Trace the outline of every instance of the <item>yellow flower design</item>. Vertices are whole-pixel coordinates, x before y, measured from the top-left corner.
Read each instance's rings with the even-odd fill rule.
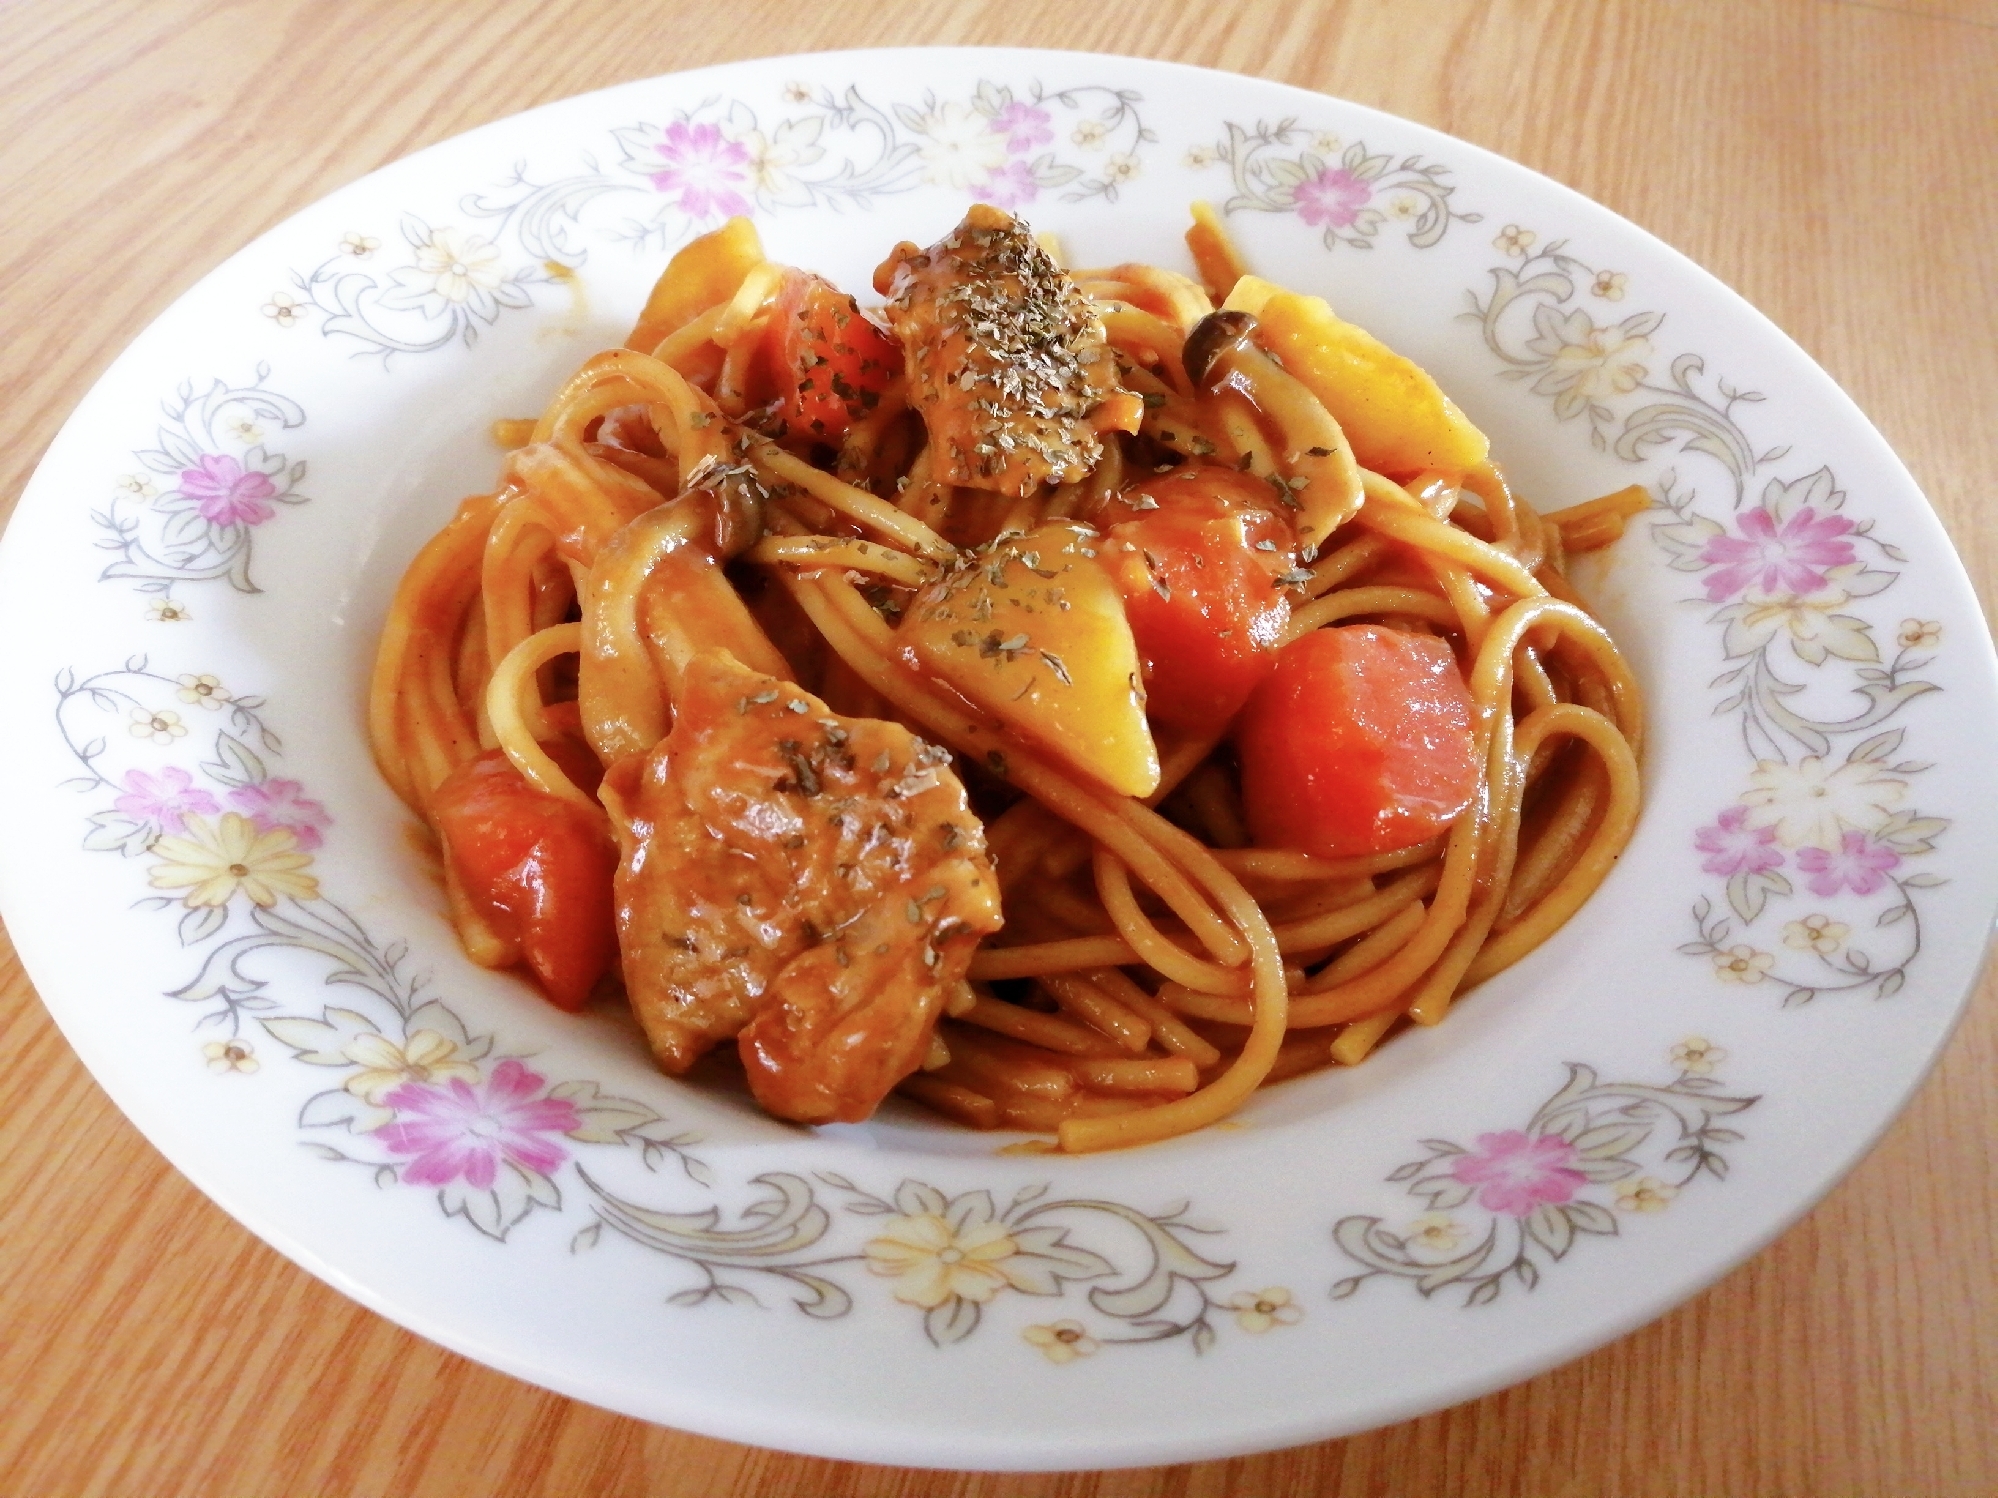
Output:
[[[1457,1248],[1465,1236],[1465,1228],[1448,1214],[1430,1213],[1418,1217],[1411,1224],[1405,1240],[1411,1248],[1439,1256],[1446,1256]]]
[[[1838,611],[1851,601],[1851,594],[1834,586],[1809,596],[1786,595],[1765,599],[1752,595],[1744,601],[1737,621],[1729,628],[1727,648],[1747,653],[1772,639],[1779,628],[1788,630],[1802,659],[1819,664],[1829,655],[1852,661],[1877,661],[1878,651],[1863,621]],[[1826,580],[1858,570],[1855,564],[1829,570]]]
[[[210,1070],[220,1073],[253,1073],[259,1069],[259,1063],[250,1044],[241,1040],[209,1042],[202,1049]]]
[[[1938,621],[1909,618],[1902,620],[1897,638],[1898,643],[1905,649],[1933,648],[1939,644],[1942,633],[1942,624]]]
[[[1739,944],[1724,951],[1715,953],[1713,959],[1717,975],[1722,981],[1745,984],[1760,983],[1774,964],[1774,957],[1744,944]]]
[[[1100,1343],[1089,1334],[1082,1324],[1073,1320],[1062,1320],[1054,1323],[1031,1325],[1024,1330],[1023,1337],[1031,1345],[1037,1348],[1052,1363],[1062,1365],[1093,1354],[1099,1350]]]
[[[1527,346],[1547,361],[1545,369],[1532,388],[1534,393],[1553,396],[1556,415],[1564,420],[1580,414],[1598,401],[1633,391],[1645,377],[1651,348],[1648,338],[1628,330],[1628,323],[1614,327],[1597,325],[1581,311],[1564,314],[1544,306],[1535,316],[1536,335]]]
[[[1849,926],[1820,913],[1787,923],[1783,929],[1783,938],[1786,946],[1799,950],[1809,950],[1822,955],[1829,955],[1838,950],[1849,934]]]
[[[218,710],[231,700],[231,695],[213,675],[182,674],[178,678],[178,696],[183,702],[199,706],[207,710]]]
[[[1395,218],[1408,219],[1417,216],[1421,206],[1420,200],[1410,194],[1399,194],[1389,200],[1388,209]]]
[[[795,122],[787,122],[777,126],[771,135],[752,129],[742,137],[740,143],[747,156],[746,166],[750,181],[757,190],[780,193],[788,190],[794,169],[815,162],[824,155],[822,148],[815,144],[818,131]]]
[[[1776,760],[1759,761],[1740,800],[1750,808],[1746,823],[1752,827],[1775,827],[1778,843],[1787,848],[1805,846],[1838,849],[1845,829],[1869,831],[1878,826],[1905,797],[1908,783],[1871,759],[1835,763],[1814,754],[1792,765]]]
[[[1625,294],[1628,280],[1627,274],[1621,272],[1603,271],[1597,274],[1591,286],[1592,294],[1601,299],[1613,301],[1622,300]]]
[[[1244,1331],[1260,1334],[1280,1325],[1293,1325],[1303,1318],[1302,1308],[1293,1303],[1291,1292],[1285,1287],[1269,1287],[1259,1291],[1235,1293],[1228,1302],[1228,1308],[1234,1312],[1238,1324]]]
[[[968,105],[946,101],[924,114],[913,130],[922,139],[917,151],[926,166],[926,180],[931,183],[962,190],[970,189],[989,173],[1001,169],[1006,163],[1006,135],[992,131],[990,120]]]
[[[1717,1065],[1727,1057],[1727,1052],[1703,1037],[1693,1036],[1675,1045],[1670,1052],[1671,1062],[1683,1072],[1702,1076],[1711,1074]]]
[[[1188,150],[1184,159],[1185,165],[1190,168],[1199,169],[1211,165],[1217,158],[1215,153],[1208,147],[1193,147]],[[1079,137],[1077,143],[1083,144]],[[1078,138],[1081,132],[1078,127]]]
[[[363,1069],[346,1080],[345,1090],[375,1106],[383,1106],[387,1094],[405,1083],[441,1083],[456,1079],[475,1084],[481,1075],[476,1067],[457,1058],[458,1046],[448,1038],[431,1030],[418,1030],[400,1048],[386,1036],[370,1032],[356,1038],[341,1053]]]
[[[116,482],[116,487],[121,491],[135,498],[146,499],[154,497],[158,492],[155,483],[142,475],[127,474],[120,477]]]
[[[955,1226],[942,1215],[926,1213],[891,1218],[879,1235],[867,1242],[863,1249],[870,1271],[898,1282],[892,1292],[896,1299],[929,1311],[956,1297],[981,1305],[1009,1285],[1020,1285],[1007,1263],[1018,1254],[1018,1247],[1003,1223],[991,1219]]]
[[[258,442],[264,434],[262,428],[252,421],[242,420],[231,424],[230,431],[237,440],[247,445]]]
[[[794,148],[780,145],[759,131],[750,131],[741,143],[748,156],[747,165],[750,180],[759,191],[778,191],[788,174],[787,168],[799,162],[800,153]]]
[[[318,897],[317,879],[303,872],[311,863],[310,856],[299,851],[293,832],[283,827],[261,832],[249,818],[228,811],[216,823],[198,815],[185,818],[186,835],[159,837],[150,850],[162,859],[150,872],[151,887],[164,890],[187,890],[182,901],[191,908],[224,906],[239,892],[261,907],[272,907],[284,896],[304,900]]]
[[[425,289],[449,303],[465,303],[481,292],[489,292],[506,280],[500,249],[493,242],[478,234],[448,226],[434,229],[424,243],[415,247],[413,257],[419,277],[428,284]]]
[[[341,247],[344,252],[355,258],[366,258],[379,248],[379,239],[356,232],[348,232],[341,241]]]
[[[261,308],[262,313],[281,327],[290,327],[296,324],[303,310],[300,304],[287,294],[275,293]]]
[[[1107,181],[1114,183],[1127,181],[1139,174],[1140,162],[1134,154],[1126,152],[1120,152],[1109,157],[1104,169],[1104,176]]]
[[[1071,141],[1079,147],[1091,148],[1101,145],[1107,134],[1106,126],[1101,120],[1086,119],[1079,122],[1071,133]],[[1206,165],[1213,157],[1201,147],[1188,151],[1188,165]],[[1196,155],[1203,159],[1195,162]]]
[[[185,622],[192,618],[191,614],[184,605],[170,599],[154,599],[147,605],[146,616],[149,620],[160,622]]]
[[[1312,141],[1312,149],[1321,154],[1330,155],[1339,151],[1342,145],[1340,138],[1334,134],[1321,132],[1314,135]]]
[[[1615,1204],[1619,1210],[1643,1213],[1659,1212],[1665,1209],[1677,1194],[1677,1187],[1653,1177],[1645,1176],[1618,1182],[1615,1188]]]
[[[1525,256],[1537,239],[1537,233],[1509,223],[1493,241],[1494,248],[1511,257],[1520,258]]]
[[[133,710],[129,730],[133,737],[147,739],[156,744],[171,744],[175,738],[185,736],[187,729],[176,712],[170,710],[156,711],[141,708]]]
[[[794,81],[784,85],[783,96],[786,101],[795,104],[801,104],[809,102],[811,98],[811,89],[801,81]]]

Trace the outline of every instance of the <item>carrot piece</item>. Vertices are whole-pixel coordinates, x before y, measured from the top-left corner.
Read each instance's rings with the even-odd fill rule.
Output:
[[[616,954],[611,884],[618,857],[606,828],[584,808],[533,787],[500,750],[484,752],[449,775],[433,795],[431,811],[459,890],[509,953],[518,952],[551,1002],[569,1011],[579,1010]],[[585,785],[594,783],[594,761],[566,741],[543,745],[574,775]]]
[[[1437,638],[1364,625],[1322,629],[1305,635],[1281,651],[1275,670],[1250,699],[1235,727],[1247,820],[1259,846],[1291,848],[1331,858],[1384,852],[1427,841],[1448,826],[1470,804],[1480,770],[1472,728],[1473,705],[1448,644]]]
[[[1276,580],[1294,568],[1295,538],[1288,523],[1269,509],[1277,503],[1270,484],[1216,464],[1190,464],[1130,489],[1105,506],[1097,522],[1107,526],[1104,554],[1118,585],[1142,663],[1151,720],[1170,727],[1213,733],[1230,719],[1275,664],[1275,645],[1290,617],[1289,596]]]
[[[783,400],[782,412],[790,437],[838,443],[853,423],[873,411],[904,366],[901,346],[862,314],[853,298],[816,275],[791,270],[775,302],[770,324],[770,358],[774,385]]]

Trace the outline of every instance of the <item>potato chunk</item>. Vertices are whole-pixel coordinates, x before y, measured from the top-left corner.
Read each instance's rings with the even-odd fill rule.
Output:
[[[1338,317],[1324,299],[1285,291],[1246,276],[1229,299],[1229,307],[1253,312],[1259,321],[1258,341],[1315,394],[1341,426],[1361,466],[1401,479],[1426,471],[1467,472],[1486,460],[1489,445],[1485,436],[1446,395],[1427,372],[1361,328]]]
[[[1161,766],[1146,718],[1139,660],[1120,592],[1097,554],[1104,542],[1089,527],[1059,519],[973,552],[914,598],[897,635],[911,664],[942,679],[1007,726],[1092,778],[1125,795],[1146,796],[1158,786]]]

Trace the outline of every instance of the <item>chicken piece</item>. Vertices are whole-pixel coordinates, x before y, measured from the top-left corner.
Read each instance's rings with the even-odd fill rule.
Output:
[[[975,204],[957,228],[926,252],[904,242],[876,274],[876,286],[891,297],[887,318],[906,351],[911,401],[926,423],[935,473],[951,483],[1022,497],[1043,482],[1070,482],[1086,477],[1101,457],[1104,431],[1136,432],[1143,414],[1142,400],[1119,386],[1116,364],[1096,309],[1021,224],[996,208]]]
[[[689,662],[676,688],[674,729],[648,756],[615,766],[605,791],[622,854],[614,891],[629,998],[664,1070],[678,1075],[716,1043],[735,1037],[757,1102],[774,1115],[807,1123],[863,1120],[926,1056],[945,995],[963,979],[978,938],[1001,926],[999,893],[979,824],[943,750],[886,721],[835,717],[821,701],[786,682],[748,669],[723,650],[704,650]]]

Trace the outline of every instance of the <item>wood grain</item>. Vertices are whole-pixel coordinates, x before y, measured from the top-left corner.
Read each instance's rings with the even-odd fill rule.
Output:
[[[1987,0],[1632,0],[1105,6],[1042,1],[611,6],[600,1],[19,0],[0,10],[0,432],[0,503],[11,504],[61,419],[125,342],[217,260],[301,205],[408,150],[522,108],[615,81],[761,53],[877,44],[1030,43],[1165,57],[1282,78],[1433,124],[1546,171],[1652,229],[1736,286],[1802,342],[1871,414],[1938,506],[1987,598],[1998,575],[1998,410],[1998,107],[1998,7]],[[26,1495],[740,1495],[1187,1498],[1281,1494],[1636,1495],[1821,1498],[1998,1493],[1998,1222],[1989,1142],[1998,1131],[1998,1026],[1989,982],[1936,1073],[1871,1157],[1803,1223],[1703,1297],[1640,1333],[1568,1367],[1470,1405],[1345,1441],[1235,1461],[1132,1472],[1008,1477],[907,1472],[776,1455],[648,1426],[538,1391],[434,1348],[344,1300],[253,1240],[164,1165],[83,1073],[6,949],[0,1002],[0,1493]]]

